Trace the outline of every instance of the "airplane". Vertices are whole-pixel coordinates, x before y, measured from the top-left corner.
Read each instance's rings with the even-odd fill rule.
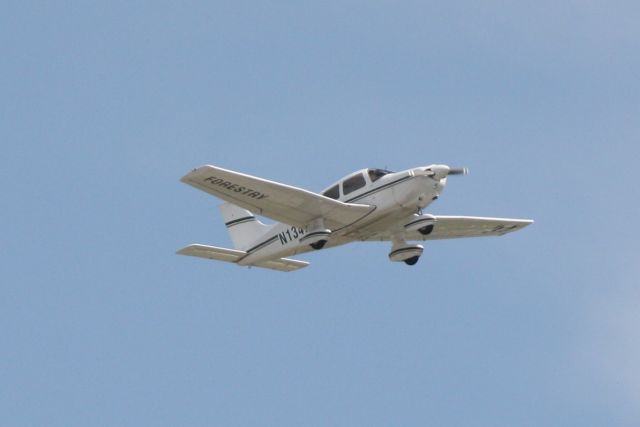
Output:
[[[373,168],[363,169],[348,175],[319,193],[210,165],[200,166],[182,177],[181,181],[223,200],[220,210],[233,244],[234,249],[198,244],[191,244],[179,250],[177,254],[229,262],[248,267],[252,266],[288,272],[308,266],[309,262],[288,258],[302,253],[334,247],[357,241],[389,241],[392,247],[387,257],[392,261],[415,265],[423,253],[423,246],[410,241],[418,241],[502,235],[519,230],[534,222],[529,219],[520,219],[432,215],[422,211],[438,198],[446,186],[448,177],[454,175],[468,175],[468,169],[433,164],[413,168],[398,172]],[[256,215],[267,217],[278,223],[268,225],[259,220]]]

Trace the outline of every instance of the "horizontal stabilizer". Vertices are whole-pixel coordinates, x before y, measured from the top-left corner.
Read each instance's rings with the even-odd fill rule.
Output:
[[[192,244],[179,250],[177,254],[197,257],[230,262],[237,262],[240,258],[246,254],[246,252],[232,249],[196,244]]]
[[[305,267],[309,265],[309,262],[286,258],[278,258],[280,259],[275,259],[261,262],[254,264],[256,267],[260,267],[286,272],[297,270]]]
[[[191,244],[179,250],[177,254],[235,263],[247,254],[244,251],[198,244]],[[266,268],[286,272],[293,271],[308,266],[309,262],[285,258],[281,258],[271,260],[263,261],[253,265],[257,267]]]

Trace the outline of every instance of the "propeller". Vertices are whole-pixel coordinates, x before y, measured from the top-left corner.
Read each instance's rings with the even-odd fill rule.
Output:
[[[468,175],[469,173],[469,169],[467,168],[450,168],[448,175]]]

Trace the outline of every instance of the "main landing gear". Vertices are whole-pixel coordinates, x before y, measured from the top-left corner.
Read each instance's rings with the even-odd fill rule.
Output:
[[[399,262],[401,261],[408,265],[415,265],[418,261],[423,252],[423,246],[416,244],[410,244],[403,240],[399,239],[394,239],[392,249],[388,256],[392,262]]]
[[[322,249],[327,242],[331,234],[331,230],[324,227],[324,223],[321,217],[307,227],[307,232],[305,236],[301,238],[299,242],[309,244],[310,247],[316,250]]]
[[[316,250],[319,250],[323,248],[327,242],[327,240],[319,240],[319,241],[312,243],[309,246]]]

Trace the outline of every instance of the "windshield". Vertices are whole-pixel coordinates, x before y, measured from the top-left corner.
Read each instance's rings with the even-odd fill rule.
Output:
[[[387,170],[381,169],[368,169],[368,174],[371,181],[372,182],[374,182],[383,176],[392,172]]]

